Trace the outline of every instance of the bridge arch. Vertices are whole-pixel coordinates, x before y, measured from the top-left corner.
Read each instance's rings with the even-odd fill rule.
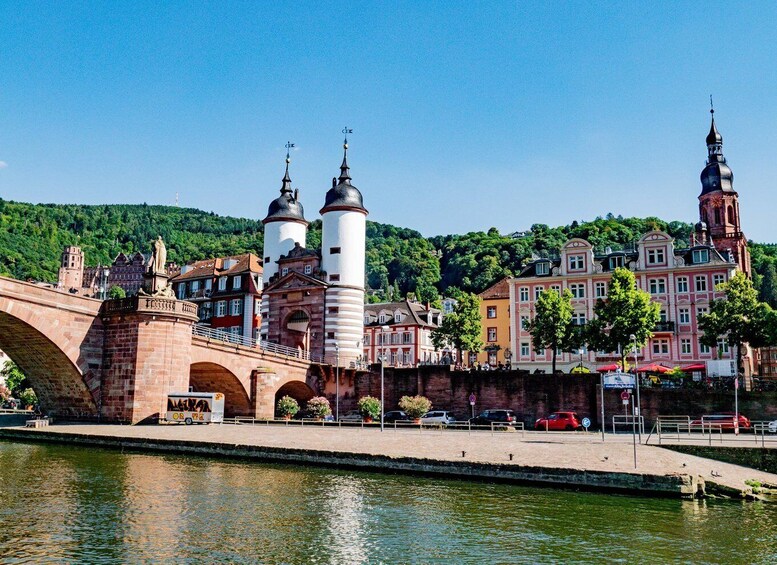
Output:
[[[251,416],[251,403],[245,388],[238,377],[225,367],[213,362],[195,362],[190,367],[190,378],[189,383],[193,392],[221,392],[225,394],[225,416],[229,417],[236,416]]]
[[[35,320],[28,316],[26,321],[7,312],[0,306],[0,347],[19,367],[28,378],[37,394],[42,411],[52,415],[85,416],[97,416],[99,397],[99,365],[92,369],[87,368],[85,376],[81,370],[65,352],[52,338],[57,335],[58,328],[52,327],[45,333],[35,326]]]
[[[304,410],[308,400],[315,396],[315,391],[305,382],[298,380],[290,380],[277,389],[274,399],[273,407],[277,406],[278,400],[284,396],[289,396],[295,399],[299,404],[301,409]]]

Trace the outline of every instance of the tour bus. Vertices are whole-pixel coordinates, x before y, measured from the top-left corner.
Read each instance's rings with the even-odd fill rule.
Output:
[[[224,393],[213,393],[188,392],[168,394],[166,418],[167,422],[183,423],[187,425],[194,423],[219,423],[223,422],[225,398]]]

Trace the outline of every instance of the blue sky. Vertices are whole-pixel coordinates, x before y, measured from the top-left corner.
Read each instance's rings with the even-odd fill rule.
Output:
[[[2,2],[0,10],[0,197],[33,202],[172,204],[178,191],[182,205],[261,220],[280,186],[286,140],[296,142],[291,171],[310,219],[314,219],[341,161],[342,126],[352,127],[350,162],[355,185],[361,189],[372,220],[416,229],[427,235],[499,228],[505,234],[538,223],[557,225],[610,213],[695,221],[709,119],[709,93],[714,95],[717,119],[740,198],[744,231],[753,240],[777,242],[772,225],[777,202],[772,165],[777,144],[777,3],[415,2],[278,3],[262,2]]]

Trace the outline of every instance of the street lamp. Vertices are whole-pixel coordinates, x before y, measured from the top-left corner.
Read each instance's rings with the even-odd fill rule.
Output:
[[[637,417],[641,419],[640,387],[639,378],[637,370],[637,346],[636,337],[634,333],[629,336],[633,344],[634,362],[636,393],[636,407]],[[641,444],[641,427],[638,423],[638,435]]]
[[[339,345],[336,341],[334,345],[336,356],[336,409],[335,420],[339,422]]]
[[[386,324],[381,327],[381,337],[382,353],[380,357],[381,364],[380,385],[380,393],[381,415],[381,421],[380,423],[381,431],[384,431],[384,376],[385,354],[385,333],[390,329]]]

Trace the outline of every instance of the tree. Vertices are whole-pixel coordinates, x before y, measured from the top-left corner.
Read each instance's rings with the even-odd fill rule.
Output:
[[[116,285],[112,285],[109,291],[108,295],[110,299],[120,299],[126,297],[126,293],[124,289]]]
[[[735,346],[737,350],[737,370],[741,369],[742,345],[747,344],[753,347],[760,347],[774,343],[775,313],[768,304],[758,301],[758,294],[751,281],[741,272],[737,272],[729,281],[720,285],[717,290],[724,292],[726,296],[722,299],[713,300],[709,313],[701,317],[698,325],[703,334],[699,342],[710,347],[717,346],[719,339],[723,338],[731,346]]]
[[[616,268],[612,274],[606,299],[598,299],[594,309],[595,318],[587,325],[585,336],[589,346],[606,351],[618,351],[623,365],[630,346],[636,341],[637,347],[644,347],[652,335],[656,324],[660,318],[660,304],[651,302],[649,293],[637,288],[634,274],[626,268]],[[631,339],[632,334],[637,340]]]
[[[458,292],[454,297],[457,301],[452,313],[445,315],[439,327],[432,330],[431,335],[432,342],[436,349],[443,349],[450,344],[457,352],[457,359],[461,362],[462,351],[479,352],[484,344],[480,339],[481,331],[480,300],[478,296],[472,293]]]
[[[568,351],[575,347],[577,339],[576,329],[572,322],[573,307],[571,303],[572,293],[566,288],[561,294],[554,289],[546,289],[540,296],[535,305],[535,317],[529,324],[528,329],[532,336],[533,349],[537,353],[543,353],[545,349],[550,349],[552,353],[552,374],[556,373],[556,359],[558,350]]]
[[[16,394],[21,390],[25,380],[26,380],[26,376],[12,360],[7,360],[2,370],[0,370],[0,376],[2,376],[6,386],[12,395]]]

